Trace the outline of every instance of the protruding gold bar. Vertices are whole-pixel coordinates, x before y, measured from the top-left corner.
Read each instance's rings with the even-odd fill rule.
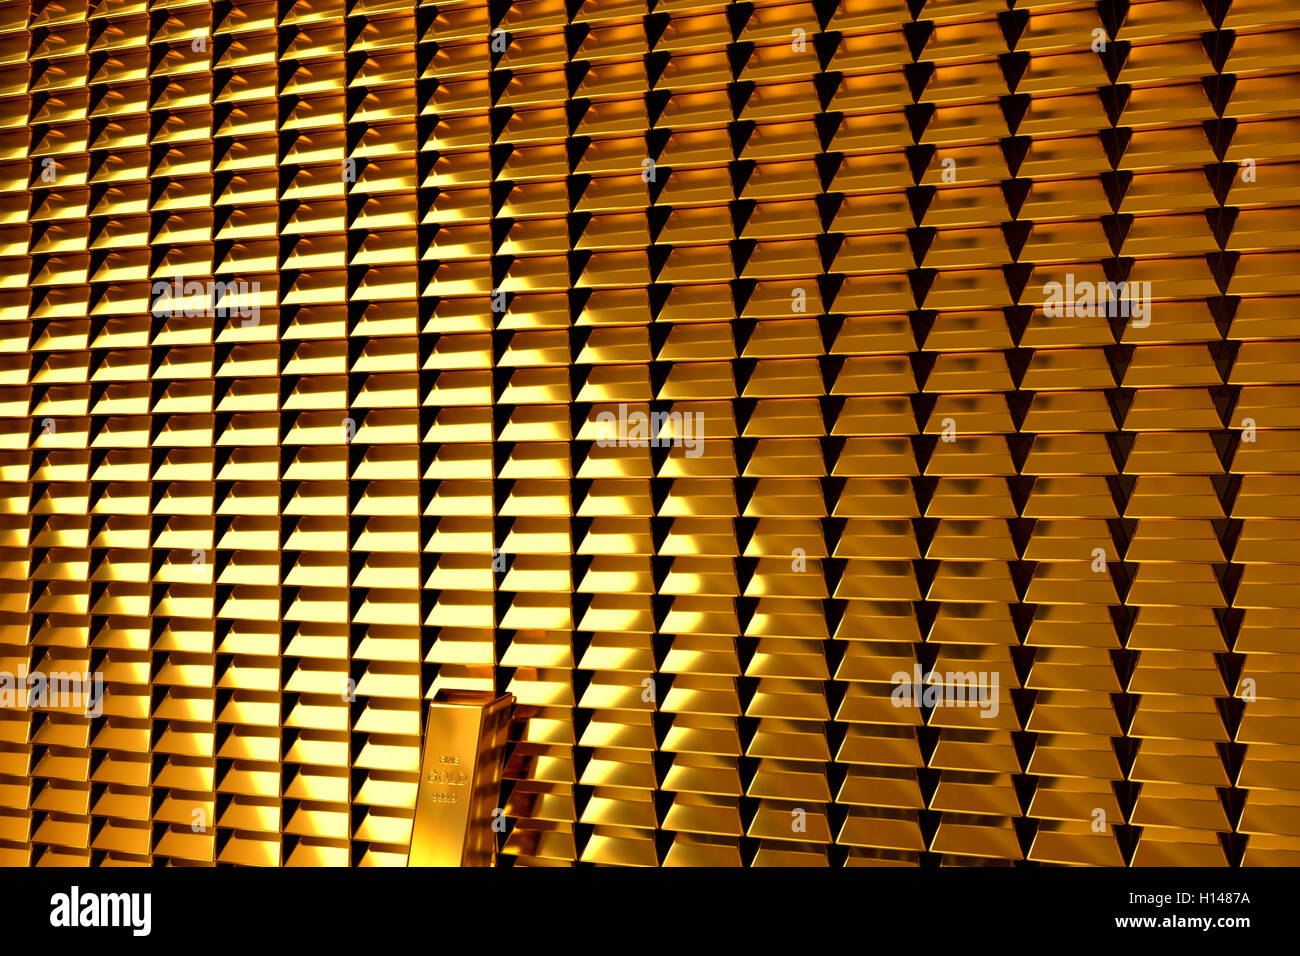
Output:
[[[507,727],[514,700],[513,695],[494,696],[487,693],[454,691],[442,693],[430,704],[424,739],[421,774],[408,860],[408,866],[493,866],[496,854],[493,810],[497,808]]]

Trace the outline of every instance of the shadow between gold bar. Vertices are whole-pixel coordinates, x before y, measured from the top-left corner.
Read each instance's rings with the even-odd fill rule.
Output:
[[[495,866],[496,846],[493,811],[497,809],[508,724],[514,701],[513,695],[453,691],[441,693],[430,703],[424,739],[420,778],[407,866]]]

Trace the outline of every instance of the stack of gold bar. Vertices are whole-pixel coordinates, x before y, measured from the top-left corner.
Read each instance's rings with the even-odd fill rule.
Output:
[[[498,865],[779,866],[1256,866],[1300,863],[1300,228],[1300,14],[1285,0],[0,0],[0,865],[405,865],[422,770],[424,718],[433,699],[514,695],[495,834]]]

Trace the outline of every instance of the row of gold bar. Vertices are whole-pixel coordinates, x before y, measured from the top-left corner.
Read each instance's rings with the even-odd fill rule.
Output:
[[[0,7],[0,673],[100,672],[107,688],[98,717],[71,705],[0,705],[0,862],[10,865],[401,865],[419,776],[421,704],[443,689],[511,692],[518,702],[506,767],[502,862],[518,865],[1275,865],[1300,859],[1300,680],[1295,640],[1300,454],[1300,269],[1300,22],[1281,0],[824,0],[710,4],[689,0],[268,0],[25,0]],[[980,707],[897,707],[897,674],[996,674],[995,698]],[[1151,283],[1146,316],[1061,315],[1048,290],[1063,283]],[[607,421],[642,414],[677,415],[653,443],[608,443]]]

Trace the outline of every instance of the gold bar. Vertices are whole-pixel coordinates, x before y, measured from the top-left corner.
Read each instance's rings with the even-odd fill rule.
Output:
[[[496,853],[493,810],[497,808],[508,722],[514,701],[513,695],[453,691],[443,692],[429,705],[421,767],[421,775],[407,866],[494,866]]]

